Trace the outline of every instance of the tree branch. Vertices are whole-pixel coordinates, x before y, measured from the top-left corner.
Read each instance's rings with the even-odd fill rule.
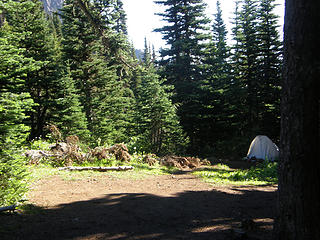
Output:
[[[60,170],[77,171],[88,171],[90,170],[103,172],[110,171],[122,171],[131,170],[135,168],[131,166],[118,166],[116,167],[62,167],[58,169]]]

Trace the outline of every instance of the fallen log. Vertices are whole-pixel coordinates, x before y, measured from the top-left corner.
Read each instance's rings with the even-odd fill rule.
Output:
[[[90,170],[103,172],[110,171],[122,171],[131,170],[135,168],[131,166],[126,166],[108,167],[75,167],[69,166],[71,167],[60,167],[58,170],[78,171],[88,171]]]
[[[7,211],[14,211],[15,210],[17,206],[15,205],[10,205],[12,206],[0,207],[0,212]]]

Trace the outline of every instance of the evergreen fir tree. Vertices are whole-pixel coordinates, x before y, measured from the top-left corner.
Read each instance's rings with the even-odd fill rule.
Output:
[[[171,153],[182,153],[188,143],[188,139],[183,132],[174,106],[171,101],[165,86],[162,85],[163,83],[155,72],[154,68],[152,65],[148,67],[142,67],[137,74],[138,78],[139,78],[136,90],[136,122],[137,136],[138,140],[136,144],[138,151],[145,152],[150,152],[162,155]]]
[[[94,77],[94,81],[92,81],[92,88],[90,94],[92,102],[91,110],[92,126],[92,133],[95,139],[100,138],[103,143],[112,144],[122,142],[127,142],[130,135],[130,129],[132,129],[134,97],[130,88],[124,86],[126,80],[121,78],[121,77],[125,78],[127,76],[120,75],[124,73],[118,73],[118,65],[107,66],[110,65],[105,59],[98,55],[92,54],[90,61],[86,62],[84,66],[86,65],[94,71],[92,77]]]
[[[240,43],[243,34],[241,30],[240,17],[240,1],[242,0],[236,0],[235,3],[234,17],[232,23],[233,24],[232,31],[232,37],[233,43],[231,49],[231,59],[232,73],[233,79],[237,78],[240,74],[240,55],[241,57]],[[235,81],[233,82],[237,82],[239,81]]]
[[[258,27],[257,4],[256,0],[244,0],[236,2],[236,8],[235,8],[232,32],[233,40],[231,63],[232,69],[231,74],[232,78],[228,90],[228,94],[230,97],[230,118],[231,124],[234,128],[234,133],[230,140],[233,144],[235,153],[237,151],[240,155],[244,155],[248,145],[253,137],[258,134],[258,91],[259,93],[258,72],[259,68],[258,64],[259,50],[257,32],[258,34]]]
[[[76,135],[80,137],[80,140],[85,141],[90,140],[90,134],[87,127],[87,123],[83,108],[80,103],[79,96],[75,88],[74,80],[71,78],[71,74],[68,68],[66,70],[61,72],[62,76],[60,78],[58,85],[59,91],[57,95],[56,102],[56,108],[52,114],[53,116],[51,120],[52,123],[58,126],[62,133],[64,137],[72,135]],[[61,66],[61,70],[65,69],[65,67]]]
[[[280,53],[280,45],[276,30],[276,18],[272,13],[271,1],[261,1],[259,6],[255,0],[245,0],[237,3],[236,15],[234,20],[233,33],[232,66],[232,75],[231,86],[228,90],[230,93],[230,109],[232,109],[232,124],[236,130],[232,142],[237,143],[237,151],[244,155],[248,145],[253,137],[260,134],[267,134],[274,137],[278,136],[279,112],[277,112],[279,101],[279,79],[281,66],[279,57]]]
[[[145,36],[144,43],[144,49],[143,56],[142,60],[145,67],[150,67],[152,62],[152,61],[151,57],[152,59],[150,48],[147,43],[147,40]]]
[[[57,68],[55,52],[55,42],[43,9],[42,2],[35,0],[32,1],[22,0],[10,1],[10,6],[6,12],[9,25],[11,25],[14,32],[24,34],[19,34],[17,41],[18,46],[27,50],[24,53],[25,57],[34,59],[40,67],[35,71],[26,73],[25,81],[25,86],[36,104],[30,114],[30,119],[31,131],[30,138],[40,137],[43,133],[44,126],[49,122],[50,116],[49,111],[53,108],[55,95],[57,91],[56,86],[56,72]]]
[[[243,135],[244,129],[244,125],[246,122],[245,112],[246,106],[246,86],[244,81],[242,81],[242,70],[241,70],[243,62],[242,51],[243,53],[241,41],[244,38],[243,35],[241,20],[240,15],[241,5],[241,1],[237,0],[235,3],[235,6],[232,31],[233,43],[231,50],[231,77],[230,88],[229,86],[228,91],[230,106],[230,110],[232,125],[235,131],[234,138],[236,138],[235,142],[236,141],[240,141],[237,136]]]
[[[203,61],[205,45],[205,40],[209,39],[206,33],[208,20],[205,16],[204,11],[206,6],[202,0],[168,0],[166,1],[156,1],[157,4],[165,5],[166,9],[165,12],[159,14],[168,24],[162,28],[154,30],[163,34],[163,38],[169,46],[169,48],[160,50],[160,54],[163,60],[159,62],[163,68],[164,74],[162,74],[167,80],[167,82],[175,87],[175,94],[173,97],[174,103],[178,105],[178,114],[181,119],[181,123],[190,138],[192,151],[198,151],[199,142],[199,122],[200,115],[198,111],[202,101],[200,86],[203,79]]]
[[[218,61],[221,65],[226,64],[229,56],[229,50],[227,46],[227,32],[225,24],[222,17],[222,11],[220,5],[220,1],[218,0],[216,4],[216,11],[217,11],[214,15],[214,21],[212,26],[213,38],[213,43],[215,44],[216,48],[216,56],[218,60]]]
[[[62,42],[63,60],[70,63],[70,76],[75,82],[75,88],[78,89],[79,99],[81,104],[84,108],[85,113],[88,124],[88,129],[92,132],[92,101],[91,92],[94,84],[90,80],[89,69],[84,64],[89,60],[92,53],[94,42],[98,40],[98,38],[95,34],[92,28],[86,19],[80,8],[73,4],[73,0],[66,0],[60,14],[63,22],[62,29],[63,38]]]
[[[25,124],[26,114],[31,109],[33,102],[29,94],[24,91],[24,75],[30,72],[37,70],[36,62],[29,58],[25,58],[23,54],[25,50],[16,46],[16,41],[20,36],[12,31],[10,26],[5,21],[5,17],[0,28],[0,115],[0,202],[0,206],[14,204],[18,203],[24,195],[27,190],[27,186],[25,178],[26,172],[25,161],[21,154],[22,143],[25,143],[29,130]],[[11,8],[5,2],[0,5],[0,14],[3,6],[6,9]]]
[[[96,21],[100,23],[102,27],[106,30],[111,30],[119,34],[121,33],[122,34],[126,35],[127,33],[127,29],[126,20],[127,22],[126,14],[123,8],[123,5],[122,0],[93,0],[92,2],[92,6],[88,7],[94,15]]]
[[[259,20],[258,30],[259,32],[258,37],[260,54],[259,59],[259,78],[261,82],[260,98],[259,101],[261,105],[260,116],[260,126],[261,132],[267,133],[273,139],[279,139],[280,125],[280,83],[282,66],[281,55],[282,51],[280,46],[282,45],[277,28],[278,28],[278,21],[279,17],[274,14],[275,2],[274,0],[261,0],[260,2],[258,14]]]
[[[243,33],[243,37],[240,41],[241,47],[241,62],[240,66],[241,72],[241,81],[243,81],[246,86],[247,90],[246,97],[246,106],[247,106],[245,114],[247,119],[245,128],[246,132],[250,133],[250,139],[257,135],[258,125],[258,119],[259,109],[258,103],[259,83],[258,72],[259,68],[258,63],[258,57],[259,53],[258,44],[258,35],[257,37],[258,29],[257,4],[256,0],[244,0],[241,12],[240,11],[241,26]]]
[[[228,89],[230,86],[230,78],[229,49],[227,45],[227,31],[222,16],[222,12],[219,1],[217,1],[217,6],[212,28],[212,39],[207,48],[206,65],[206,79],[202,85],[203,95],[205,96],[202,107],[202,116],[204,116],[202,121],[203,127],[202,126],[203,131],[201,135],[203,141],[202,145],[207,149],[202,150],[209,154],[213,152],[216,154],[221,151],[221,146],[225,144],[225,138],[230,135],[229,105],[228,94]]]
[[[63,47],[64,59],[70,62],[70,68],[71,76],[75,81],[76,88],[79,89],[80,100],[81,104],[84,108],[89,128],[94,139],[100,138],[102,142],[110,144],[118,142],[125,142],[130,134],[130,130],[132,122],[134,96],[128,86],[130,81],[130,75],[126,70],[127,67],[110,51],[106,49],[102,42],[93,29],[91,25],[87,23],[86,17],[79,8],[67,0],[61,14],[63,21]],[[106,6],[107,2],[95,1],[93,12],[108,12],[110,5]],[[106,19],[111,16],[107,16],[98,21],[104,23],[103,27],[109,31],[113,25],[112,19]],[[119,51],[125,51],[129,53],[126,43],[121,43],[122,39],[118,39],[117,47],[123,47]]]
[[[49,16],[51,30],[53,35],[54,41],[54,49],[55,57],[54,61],[56,62],[57,66],[55,73],[56,79],[55,83],[57,91],[54,101],[53,107],[50,111],[50,124],[53,124],[59,127],[64,137],[72,135],[76,135],[80,137],[80,140],[89,140],[89,132],[87,128],[87,121],[84,113],[83,108],[80,103],[78,92],[76,90],[74,80],[72,79],[69,67],[67,66],[63,60],[62,55],[61,39],[62,37],[62,25],[60,19],[58,19],[56,15]]]
[[[128,33],[127,28],[127,17],[125,12],[123,8],[123,4],[122,0],[116,0],[115,5],[113,16],[115,22],[115,26],[113,28],[117,33],[121,33],[125,35],[129,34]]]

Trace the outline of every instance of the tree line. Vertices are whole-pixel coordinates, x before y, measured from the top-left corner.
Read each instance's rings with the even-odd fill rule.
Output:
[[[2,75],[1,94],[17,94],[17,97],[24,93],[24,99],[16,100],[30,103],[24,108],[25,118],[21,122],[29,134],[28,140],[47,137],[48,131],[45,127],[50,124],[56,125],[64,135],[78,135],[82,141],[92,145],[97,143],[108,144],[123,142],[131,144],[141,151],[161,153],[173,152],[182,150],[185,144],[183,131],[179,124],[175,106],[171,103],[170,94],[162,84],[162,80],[153,64],[146,59],[140,64],[133,54],[133,47],[127,39],[126,20],[121,1],[91,1],[87,8],[93,19],[108,37],[109,46],[107,48],[104,41],[81,8],[77,1],[66,0],[58,13],[47,15],[43,10],[41,1],[17,1],[2,1],[1,7],[4,18],[1,28],[1,54],[6,58],[2,58],[1,71]],[[7,127],[12,123],[8,120],[3,122],[3,126]],[[2,95],[2,99],[7,99],[6,95]],[[11,54],[16,51],[16,55]]]
[[[164,6],[166,10],[159,14],[167,24],[163,27],[155,30],[162,33],[168,47],[160,51],[159,74],[166,79],[166,83],[174,86],[172,101],[178,106],[177,113],[180,118],[183,128],[190,139],[189,151],[204,154],[214,154],[225,156],[231,153],[238,157],[245,155],[249,143],[255,136],[260,134],[267,135],[275,141],[279,141],[280,117],[279,107],[280,101],[281,53],[281,43],[278,30],[278,17],[274,13],[275,4],[273,0],[247,0],[235,1],[235,6],[232,23],[232,39],[228,41],[226,27],[222,17],[222,11],[218,0],[213,22],[205,16],[206,5],[200,0],[185,1],[168,0],[155,2]]]
[[[278,18],[273,12],[275,5],[273,0],[246,0],[236,1],[232,26],[232,39],[228,41],[219,0],[212,22],[204,13],[206,6],[202,0],[178,0],[156,1],[156,3],[165,6],[164,12],[158,13],[165,21],[164,27],[154,30],[162,33],[168,47],[161,49],[158,57],[146,42],[142,61],[136,58],[134,46],[128,40],[125,11],[121,0],[65,0],[59,12],[48,14],[44,12],[42,2],[37,0],[3,0],[0,4],[0,124],[1,186],[11,190],[9,179],[20,177],[18,164],[24,165],[18,152],[24,144],[35,139],[49,137],[50,133],[47,126],[53,124],[61,130],[63,136],[76,135],[89,146],[110,145],[124,141],[132,151],[151,152],[162,155],[172,153],[180,154],[228,156],[243,156],[252,137],[264,133],[275,140],[279,139],[279,103],[281,59],[281,44],[277,27]]]
[[[274,140],[278,137],[280,74],[281,50],[277,30],[277,17],[272,13],[273,1],[262,0],[258,1],[248,0],[237,1],[232,24],[232,45],[226,39],[226,30],[218,7],[209,32],[209,20],[203,15],[204,3],[198,0],[157,1],[168,9],[161,14],[168,24],[160,29],[169,47],[161,50],[160,60],[156,61],[146,49],[142,63],[135,60],[133,48],[126,39],[125,16],[121,8],[121,1],[112,1],[114,5],[108,5],[111,1],[81,1],[89,12],[94,23],[104,23],[104,33],[108,33],[107,42],[86,21],[86,16],[75,2],[65,4],[60,17],[44,15],[40,2],[33,0],[1,0],[0,5],[0,205],[15,203],[23,196],[23,162],[19,150],[26,140],[46,136],[45,124],[52,123],[58,124],[64,134],[77,134],[93,145],[95,140],[113,142],[113,137],[141,144],[141,148],[158,146],[158,150],[173,143],[183,143],[180,148],[204,152],[225,152],[239,149],[251,134],[268,133]],[[319,162],[317,157],[319,153],[319,62],[318,34],[320,25],[316,24],[320,7],[319,1],[287,0],[285,20],[284,70],[281,110],[281,144],[282,154],[280,158],[279,173],[278,215],[275,221],[274,239],[319,239]],[[167,136],[180,137],[180,142]],[[178,134],[168,135],[178,129]],[[147,136],[150,141],[144,146]],[[159,120],[159,116],[168,121]],[[161,116],[163,109],[167,112]]]

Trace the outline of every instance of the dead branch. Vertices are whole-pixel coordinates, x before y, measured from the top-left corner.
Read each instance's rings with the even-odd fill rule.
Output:
[[[69,166],[71,167],[62,167],[58,169],[60,170],[77,171],[90,171],[90,170],[103,172],[110,171],[123,171],[132,170],[135,168],[131,166],[126,166],[108,167],[73,167]]]
[[[211,163],[206,160],[202,160],[198,158],[194,157],[189,157],[171,156],[166,156],[161,159],[160,160],[160,164],[165,166],[172,167],[176,167],[182,169],[186,168],[193,169],[199,167],[203,165],[211,165],[209,164]]]
[[[15,210],[17,206],[15,205],[10,205],[12,206],[0,207],[0,212],[7,211],[14,211]]]

